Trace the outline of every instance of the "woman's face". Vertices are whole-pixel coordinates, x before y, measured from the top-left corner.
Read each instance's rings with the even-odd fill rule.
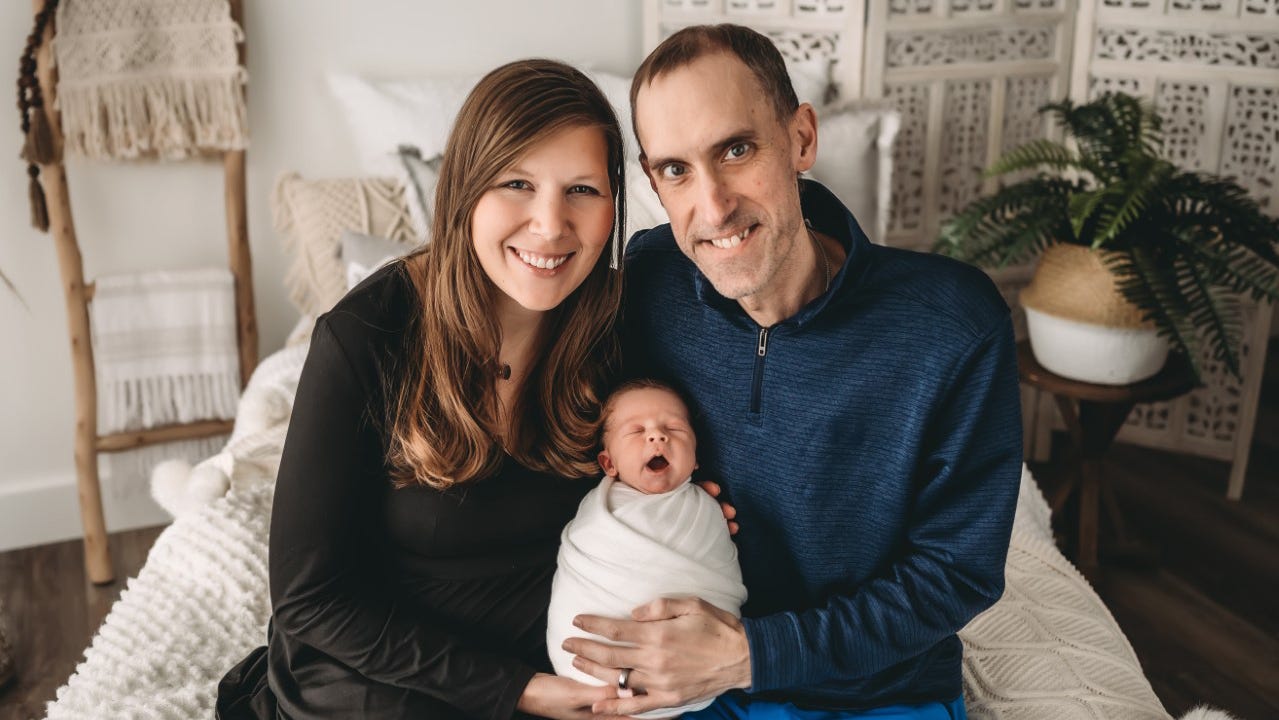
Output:
[[[592,127],[572,127],[559,131],[539,142],[501,174],[479,200],[474,209],[471,232],[481,267],[501,292],[499,303],[509,310],[544,312],[555,308],[584,281],[594,267],[611,233],[615,211],[609,181],[607,144],[602,130]]]

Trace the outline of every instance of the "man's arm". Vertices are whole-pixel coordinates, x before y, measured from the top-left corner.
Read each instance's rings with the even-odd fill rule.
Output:
[[[1002,595],[1005,562],[1020,476],[1021,424],[1015,349],[1010,321],[1006,320],[971,347],[958,367],[930,424],[918,473],[919,485],[900,557],[875,578],[843,594],[832,595],[821,607],[742,620],[739,628],[716,617],[695,600],[667,606],[675,617],[664,617],[652,603],[636,611],[641,623],[586,617],[581,627],[590,632],[637,644],[636,648],[612,648],[580,639],[570,640],[571,651],[582,657],[585,672],[616,683],[617,667],[634,667],[633,684],[650,691],[650,696],[596,703],[597,712],[629,714],[667,705],[673,697],[677,705],[741,686],[742,676],[727,678],[719,670],[741,662],[739,643],[718,641],[719,635],[732,634],[748,642],[749,689],[756,692],[806,686],[834,678],[867,676],[919,654],[958,631]],[[680,658],[702,656],[701,646],[717,647],[716,657],[703,659],[700,669],[690,668]],[[659,632],[664,625],[680,632]]]

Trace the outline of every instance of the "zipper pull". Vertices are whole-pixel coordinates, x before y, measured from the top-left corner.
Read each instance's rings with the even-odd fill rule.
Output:
[[[767,347],[768,332],[768,328],[761,328],[760,331],[757,348],[757,356],[761,357],[765,356]]]

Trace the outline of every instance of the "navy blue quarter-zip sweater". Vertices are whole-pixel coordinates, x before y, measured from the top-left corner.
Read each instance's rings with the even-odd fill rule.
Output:
[[[802,209],[815,228],[842,241],[848,256],[827,291],[784,322],[761,328],[733,301],[722,297],[677,247],[669,225],[638,234],[627,247],[626,354],[630,372],[672,379],[692,399],[699,426],[699,460],[705,476],[720,480],[738,513],[740,562],[750,597],[743,610],[752,668],[751,698],[796,702],[801,708],[860,709],[891,704],[954,700],[962,691],[960,627],[999,598],[1020,475],[1022,441],[1014,342],[1008,309],[991,281],[978,270],[944,257],[871,245],[848,210],[824,187],[805,181]]]

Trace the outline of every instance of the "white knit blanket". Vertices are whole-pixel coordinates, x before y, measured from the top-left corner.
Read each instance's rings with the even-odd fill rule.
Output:
[[[180,158],[204,150],[244,149],[248,136],[243,87],[247,75],[238,60],[237,44],[245,39],[240,28],[233,22],[227,0],[63,0],[57,10],[54,50],[59,70],[58,97],[67,151],[97,159],[123,159],[155,154],[167,159]]]
[[[47,710],[53,720],[123,718],[179,720],[211,717],[217,682],[252,648],[263,643],[269,611],[266,558],[272,485],[259,474],[263,463],[277,462],[283,439],[280,423],[259,424],[263,414],[241,435],[237,418],[237,442],[257,461],[235,462],[228,494],[179,516],[159,537],[138,577],[130,579],[76,670]],[[1092,589],[1051,543],[1047,505],[1028,472],[1023,472],[1003,598],[959,633],[965,647],[964,670],[965,699],[971,718],[1014,720],[1168,719],[1145,678],[1128,642]],[[291,396],[305,351],[304,346],[277,353],[263,362],[246,395]],[[1225,714],[1195,710],[1182,720],[1223,720]]]
[[[180,271],[164,271],[99,277],[95,283],[95,294],[89,308],[97,385],[99,433],[108,434],[200,420],[233,418],[240,391],[240,378],[233,277],[225,267]],[[217,451],[225,441],[225,435],[153,445],[101,456],[105,492],[109,495],[127,492],[133,478],[147,478],[158,463],[174,457],[194,462]]]
[[[104,434],[209,419],[229,419],[235,416],[240,387],[233,276],[225,267],[179,271],[160,271],[98,278],[89,308],[97,385],[99,430]]]
[[[597,679],[572,667],[572,655],[560,647],[565,638],[584,634],[572,625],[573,616],[584,613],[625,619],[635,607],[660,597],[698,597],[738,617],[746,596],[736,552],[718,503],[690,481],[667,493],[646,495],[608,476],[583,498],[576,515],[562,533],[548,614],[547,649],[557,674],[595,685],[603,684]],[[640,714],[640,718],[666,718],[709,706],[709,701]]]

